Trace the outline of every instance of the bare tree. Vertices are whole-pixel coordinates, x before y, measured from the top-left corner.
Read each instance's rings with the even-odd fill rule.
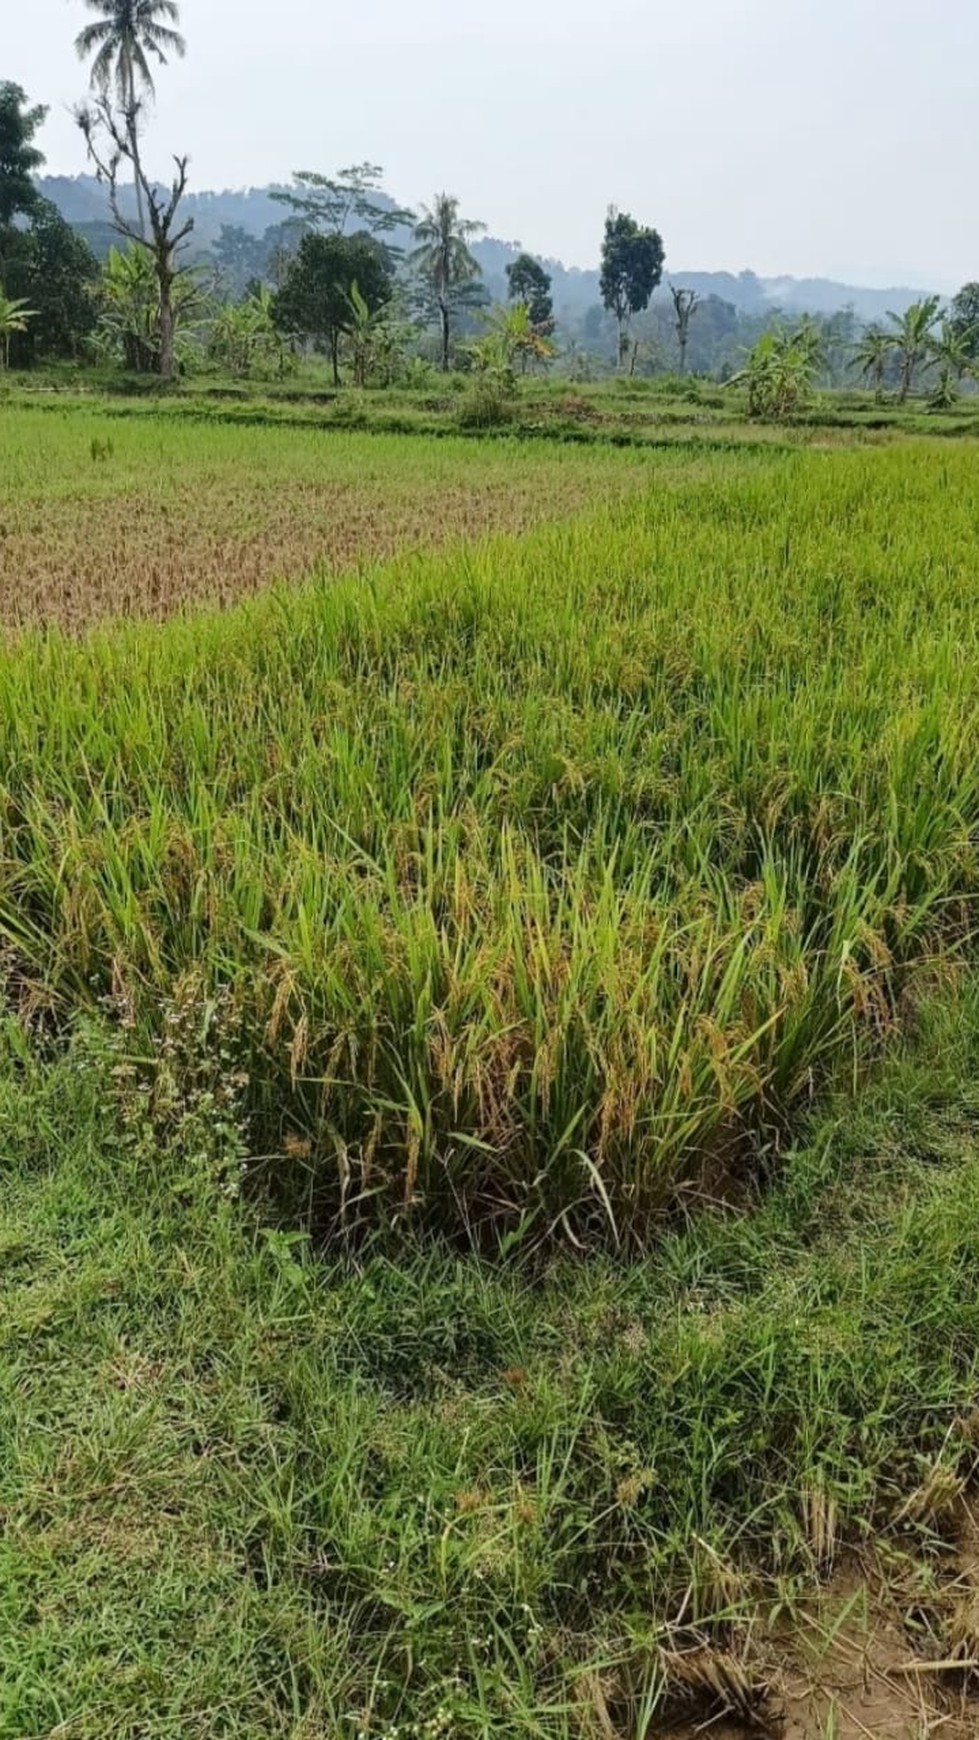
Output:
[[[689,336],[690,321],[700,299],[695,289],[679,288],[671,283],[669,287],[673,303],[675,318],[674,324],[678,343],[680,360],[679,371],[682,376],[686,371],[686,355]]]
[[[185,268],[178,263],[179,250],[195,226],[192,216],[178,223],[178,210],[188,182],[188,156],[174,156],[175,171],[168,194],[151,183],[142,162],[137,125],[140,105],[137,101],[114,109],[107,95],[99,97],[93,107],[81,107],[76,115],[99,180],[107,184],[113,224],[120,235],[148,251],[153,261],[159,296],[159,374],[164,381],[175,378],[175,330],[174,287]],[[119,201],[119,172],[124,163],[132,171],[149,223],[149,236],[123,215]]]

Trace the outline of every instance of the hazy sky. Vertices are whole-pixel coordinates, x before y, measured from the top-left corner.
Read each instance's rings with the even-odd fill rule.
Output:
[[[362,0],[349,6],[302,0],[181,0],[188,59],[160,70],[148,155],[159,172],[170,148],[190,151],[194,187],[235,187],[287,178],[295,168],[332,169],[367,157],[384,165],[388,190],[411,206],[445,187],[494,234],[579,265],[595,264],[605,208],[610,200],[661,229],[670,266],[829,275],[864,283],[954,286],[979,273],[975,183],[979,154],[979,9],[974,0],[949,0],[933,13],[912,0],[537,0],[484,0],[480,6],[443,0]],[[84,167],[82,143],[68,112],[86,85],[71,42],[88,14],[81,0],[5,0],[1,72],[52,109],[41,140],[51,171],[76,173]]]

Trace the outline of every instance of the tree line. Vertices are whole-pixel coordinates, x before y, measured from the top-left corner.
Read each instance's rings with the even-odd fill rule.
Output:
[[[225,229],[216,245],[211,275],[189,251],[194,222],[181,211],[188,182],[188,157],[175,153],[170,183],[162,188],[146,172],[142,142],[155,92],[154,69],[186,53],[177,0],[84,0],[95,17],[76,34],[76,49],[89,70],[90,98],[76,110],[88,157],[106,191],[115,243],[103,265],[36,188],[43,159],[35,139],[47,112],[13,83],[0,84],[0,362],[63,354],[116,355],[127,367],[172,379],[181,364],[180,338],[195,335],[198,353],[236,374],[286,370],[307,346],[327,355],[337,384],[346,365],[356,384],[387,383],[409,372],[423,333],[434,332],[437,366],[446,371],[458,361],[489,374],[543,366],[553,357],[556,325],[550,276],[542,262],[525,252],[506,265],[505,305],[493,307],[472,244],[484,229],[445,191],[416,213],[396,206],[384,195],[380,165],[364,162],[330,175],[304,170],[275,195],[284,218],[261,238]],[[928,369],[935,400],[951,401],[979,362],[979,286],[967,284],[946,312],[935,297],[858,334],[852,320],[809,320],[788,333],[769,317],[757,320],[743,375],[759,405],[796,402],[819,370],[863,380],[904,400]],[[581,338],[565,336],[567,372],[584,376],[607,340],[619,372],[644,373],[659,367],[668,350],[677,373],[722,355],[721,373],[730,374],[733,351],[752,326],[720,299],[669,283],[669,303],[650,305],[663,279],[666,251],[659,231],[610,206],[601,245],[600,302],[585,318]]]

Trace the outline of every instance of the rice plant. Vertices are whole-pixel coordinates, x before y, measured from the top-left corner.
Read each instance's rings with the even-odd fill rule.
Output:
[[[979,704],[971,455],[911,444],[872,451],[742,452],[649,470],[649,488],[575,522],[261,595],[228,613],[95,633],[77,644],[50,633],[10,647],[0,662],[0,910],[15,994],[62,1014],[94,998],[115,998],[146,1057],[190,979],[233,1004],[254,1151],[287,1200],[324,1226],[410,1218],[488,1235],[639,1240],[670,1205],[744,1177],[827,1080],[860,1066],[902,1018],[922,965],[967,943],[977,882],[975,737]]]

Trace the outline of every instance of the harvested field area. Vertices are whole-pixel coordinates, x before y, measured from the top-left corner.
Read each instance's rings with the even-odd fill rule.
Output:
[[[0,407],[3,488],[0,500],[0,625],[17,629],[44,623],[77,632],[104,618],[139,616],[160,619],[201,604],[226,605],[277,579],[343,572],[399,553],[558,519],[598,499],[621,499],[649,477],[650,455],[530,443],[482,443],[264,427],[244,428],[174,416],[115,418],[94,410]]]

